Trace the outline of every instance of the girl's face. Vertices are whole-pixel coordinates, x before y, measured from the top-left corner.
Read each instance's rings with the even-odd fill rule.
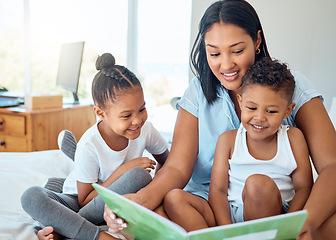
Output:
[[[293,109],[296,103],[289,104],[285,94],[282,90],[277,92],[271,88],[267,86],[262,86],[257,84],[253,84],[246,87],[242,95],[238,95],[238,99],[240,104],[241,112],[241,121],[243,125],[247,131],[248,136],[252,139],[257,140],[263,140],[271,138],[274,136],[281,124],[283,119],[287,118]]]
[[[248,33],[242,28],[234,24],[219,22],[221,23],[214,23],[205,34],[204,39],[208,64],[213,73],[227,90],[231,90],[239,94],[242,82],[242,78],[250,66],[254,64],[256,50],[258,49],[261,42],[260,32],[259,30],[257,40],[255,43]]]
[[[122,90],[117,93],[116,99],[112,102],[107,103],[105,108],[100,115],[96,114],[104,121],[105,128],[110,136],[119,136],[124,137],[131,140],[138,138],[141,132],[141,129],[147,119],[147,113],[145,105],[144,97],[142,89],[140,87],[136,87],[131,90]]]

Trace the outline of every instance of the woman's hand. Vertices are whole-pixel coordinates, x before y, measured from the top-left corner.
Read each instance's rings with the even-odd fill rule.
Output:
[[[309,232],[305,232],[301,234],[300,234],[297,239],[298,240],[312,240],[311,234]]]
[[[306,229],[305,226],[303,226],[299,235],[297,239],[298,240],[312,240],[312,238],[311,234],[310,229]]]
[[[127,225],[122,218],[117,218],[116,216],[106,204],[105,203],[104,213],[103,217],[106,222],[108,227],[109,227],[108,231],[111,233],[117,233],[127,227]],[[137,202],[137,194],[127,194],[123,196],[133,201]],[[127,238],[127,236],[122,232],[125,237]]]
[[[310,222],[309,218],[309,214],[308,216],[302,227],[298,237],[297,240],[312,240],[311,232],[311,228],[312,230],[309,220]]]
[[[125,228],[127,227],[127,223],[125,223],[123,219],[119,218],[117,218],[115,214],[111,211],[107,205],[105,203],[104,215],[104,219],[106,222],[108,227],[109,227],[108,231],[111,233],[117,233],[121,231]]]

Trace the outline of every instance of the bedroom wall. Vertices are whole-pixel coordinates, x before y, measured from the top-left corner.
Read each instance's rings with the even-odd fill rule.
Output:
[[[333,96],[336,96],[336,78],[334,72],[336,65],[336,49],[335,45],[336,41],[336,15],[334,11],[336,8],[336,1],[332,0],[298,0],[294,1],[290,0],[284,0],[280,1],[272,0],[249,0],[249,2],[256,10],[260,18],[264,30],[267,43],[271,56],[289,64],[289,67],[294,70],[299,70],[311,80],[314,86],[325,98],[324,106],[329,110]],[[197,33],[198,23],[205,10],[215,0],[193,0],[193,5],[191,33],[191,47]]]

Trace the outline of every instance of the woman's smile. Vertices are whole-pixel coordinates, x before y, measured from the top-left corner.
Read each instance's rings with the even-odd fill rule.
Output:
[[[239,76],[238,73],[239,75],[239,71],[234,71],[236,72],[230,72],[222,73],[223,78],[227,81],[232,81],[236,80]]]

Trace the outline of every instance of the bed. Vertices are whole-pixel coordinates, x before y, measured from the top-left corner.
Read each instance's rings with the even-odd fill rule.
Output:
[[[25,213],[21,206],[20,199],[23,192],[30,186],[44,186],[50,177],[66,177],[71,171],[73,167],[73,161],[59,150],[47,150],[49,151],[44,151],[24,153],[0,153],[0,187],[1,191],[0,204],[0,240],[35,240],[37,239],[34,228],[40,226],[38,222],[33,220],[29,215]],[[316,171],[313,171],[315,180],[317,176]]]
[[[0,202],[0,240],[36,240],[36,228],[41,226],[38,222],[34,220],[22,209],[20,199],[23,192],[30,186],[45,186],[49,178],[55,177],[58,178],[64,178],[73,170],[73,161],[60,150],[46,150],[48,151],[26,152],[22,153],[12,152],[8,153],[0,152],[0,189],[1,193]],[[170,145],[172,133],[161,132],[162,135]],[[146,150],[143,155],[148,157],[152,157]],[[122,238],[118,233],[115,237]],[[55,190],[55,185],[51,187]],[[59,188],[59,182],[57,188]]]
[[[32,240],[37,239],[34,228],[39,226],[39,223],[33,220],[29,215],[25,213],[21,206],[20,198],[25,189],[31,186],[44,186],[46,183],[49,177],[65,177],[69,174],[73,167],[73,161],[59,150],[47,150],[49,151],[44,151],[24,153],[0,153],[0,187],[1,191],[0,204],[0,240]]]

